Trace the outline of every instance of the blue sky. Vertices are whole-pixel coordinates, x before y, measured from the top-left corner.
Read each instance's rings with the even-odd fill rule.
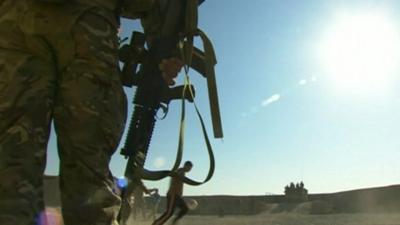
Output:
[[[332,192],[400,183],[400,169],[398,165],[400,140],[397,136],[400,132],[400,117],[397,113],[400,109],[399,74],[400,70],[396,67],[387,73],[386,68],[378,64],[379,72],[371,74],[371,79],[362,76],[355,78],[355,82],[348,83],[352,74],[337,71],[326,65],[327,61],[321,54],[341,48],[353,48],[337,34],[350,32],[339,25],[340,18],[345,18],[345,24],[363,25],[352,18],[362,18],[357,21],[367,21],[365,30],[372,29],[371,33],[361,33],[360,36],[373,36],[380,32],[379,27],[390,27],[392,32],[374,38],[378,50],[390,42],[384,38],[393,34],[396,40],[400,40],[400,5],[400,1],[306,0],[254,0],[250,2],[221,0],[214,1],[208,0],[200,8],[200,26],[213,41],[218,60],[216,69],[225,139],[212,141],[216,157],[216,170],[214,178],[203,186],[186,188],[186,194],[193,195],[226,194],[241,195],[252,195],[270,193],[281,194],[288,183],[303,181],[311,193]],[[178,138],[180,103],[171,103],[168,118],[157,123],[146,166],[153,169],[169,169],[173,163]],[[194,170],[187,175],[200,181],[206,176],[208,165],[207,155],[198,120],[190,104],[187,114],[187,128],[184,159],[194,161]],[[190,75],[198,93],[196,100],[206,121],[210,134],[211,130],[206,81],[192,70]],[[49,144],[47,174],[58,174],[58,160],[56,152],[54,133]],[[113,157],[111,168],[116,177],[123,175],[126,162],[117,152]],[[123,36],[129,36],[131,29],[138,29],[138,23],[133,21],[123,21]],[[159,187],[162,193],[166,191],[168,180],[157,182],[145,182],[150,187]],[[372,14],[384,19],[375,28],[365,15]],[[349,71],[365,72],[371,63],[364,61],[361,67]],[[334,68],[340,67],[343,60],[330,58],[329,62],[338,61]],[[130,102],[135,90],[126,89],[127,96]],[[363,56],[358,55],[349,59],[346,65],[354,65],[353,59]],[[387,49],[398,49],[394,41]],[[324,42],[327,36],[335,42]],[[389,58],[397,59],[397,54],[389,55]],[[357,27],[348,29],[358,31]],[[181,77],[177,83],[183,83]]]

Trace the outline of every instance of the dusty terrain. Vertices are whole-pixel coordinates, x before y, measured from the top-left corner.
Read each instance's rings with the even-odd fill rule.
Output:
[[[363,189],[342,192],[323,194],[310,194],[308,202],[298,203],[287,203],[284,195],[268,196],[187,196],[196,200],[199,202],[199,207],[189,215],[184,218],[178,225],[400,225],[400,184],[391,186]],[[62,225],[61,216],[58,209],[60,208],[58,185],[58,177],[47,177],[45,184],[46,189],[45,194],[47,206],[49,207],[47,212],[49,221],[48,225]],[[151,221],[134,221],[132,219],[128,225],[151,225]],[[160,202],[160,212],[164,209],[165,199]]]
[[[313,215],[290,213],[280,213],[276,214],[264,213],[263,214],[250,216],[226,216],[222,217],[216,216],[203,216],[189,215],[182,219],[178,225],[400,225],[400,213],[376,213],[340,214],[318,215]],[[62,225],[59,215],[55,215],[56,212],[51,209],[52,213],[49,218],[49,224],[54,225]],[[128,225],[151,225],[151,220],[142,220],[136,221],[130,220]],[[167,221],[166,225],[171,225],[171,223]]]
[[[182,225],[400,225],[400,214],[344,214],[322,215],[313,215],[291,214],[261,214],[263,215],[249,216],[227,216],[223,217],[209,216],[187,216],[178,224]],[[131,221],[130,225],[150,225],[151,221],[139,221],[137,222]],[[166,224],[170,225],[170,223]]]

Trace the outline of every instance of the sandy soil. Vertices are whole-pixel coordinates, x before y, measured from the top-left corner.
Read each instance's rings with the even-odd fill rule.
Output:
[[[400,225],[400,214],[343,214],[321,215],[284,214],[261,214],[263,215],[251,216],[227,216],[223,217],[211,216],[188,216],[181,220],[178,225]],[[151,225],[151,221],[130,221],[129,225]],[[166,225],[171,225],[169,221]]]
[[[362,214],[340,214],[318,215],[301,214],[291,213],[278,213],[274,214],[268,213],[251,216],[226,216],[222,217],[216,216],[201,216],[189,215],[183,218],[177,225],[400,225],[400,213],[384,213]],[[48,222],[49,225],[63,225],[59,209],[55,209],[47,208]],[[151,225],[152,221],[148,220],[133,221],[131,217],[127,225]],[[164,225],[171,225],[170,221]]]

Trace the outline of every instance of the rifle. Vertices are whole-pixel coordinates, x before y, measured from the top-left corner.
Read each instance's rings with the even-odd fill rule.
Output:
[[[222,137],[222,130],[218,104],[213,66],[216,64],[215,55],[209,57],[199,49],[193,47],[193,37],[195,33],[201,32],[197,30],[197,6],[204,1],[192,0],[167,0],[160,12],[164,22],[150,42],[147,35],[139,32],[133,32],[129,46],[125,45],[120,48],[120,61],[124,63],[122,71],[123,84],[128,87],[137,86],[133,102],[134,108],[124,146],[120,153],[128,159],[125,175],[129,185],[122,195],[123,200],[130,195],[140,179],[159,180],[168,176],[179,166],[183,154],[178,151],[177,159],[172,170],[156,171],[149,171],[144,168],[146,158],[156,121],[156,115],[159,109],[167,111],[169,102],[175,99],[185,99],[192,103],[195,94],[193,85],[170,88],[165,82],[158,66],[162,60],[181,55],[185,58],[185,63],[207,78],[209,86],[215,88],[210,93],[213,120],[215,137]],[[195,185],[206,182],[211,178],[214,170],[214,160],[208,138],[206,140],[210,158],[210,170],[208,176],[204,182],[196,182],[186,178],[184,182]],[[177,49],[180,42],[181,49]],[[140,63],[140,70],[136,72]],[[206,133],[203,125],[203,133]],[[148,48],[144,48],[146,43]]]

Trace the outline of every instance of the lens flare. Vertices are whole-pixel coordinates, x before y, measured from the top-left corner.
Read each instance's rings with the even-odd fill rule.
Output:
[[[128,182],[126,178],[124,177],[120,177],[122,178],[118,178],[117,181],[117,186],[121,189],[125,188],[127,186]]]
[[[339,13],[336,19],[336,22],[331,25],[322,39],[319,49],[319,54],[322,64],[327,72],[332,83],[338,89],[340,93],[365,94],[375,94],[384,93],[390,88],[399,71],[400,49],[400,33],[395,20],[384,13],[380,12],[360,12],[358,13]]]
[[[62,217],[60,211],[56,209],[52,208],[46,208],[45,211],[41,212],[38,217],[37,225],[62,225]]]

